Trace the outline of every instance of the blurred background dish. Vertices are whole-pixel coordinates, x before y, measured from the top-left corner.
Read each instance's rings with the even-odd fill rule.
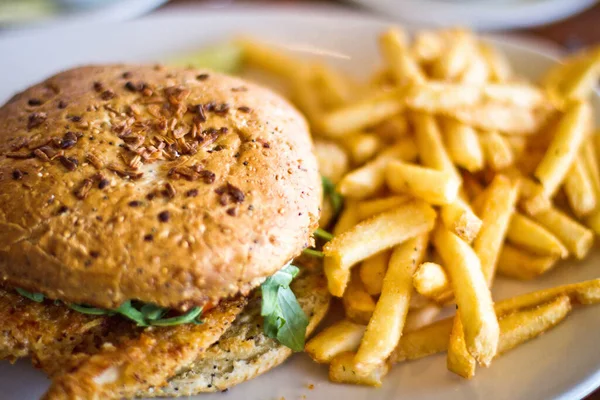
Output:
[[[494,30],[518,28],[542,25],[566,18],[582,11],[596,3],[596,0],[350,0],[353,2],[404,22],[435,27],[446,27],[460,25],[479,30]]]
[[[0,28],[15,28],[34,27],[54,25],[62,25],[66,23],[83,24],[94,22],[123,20],[136,17],[148,12],[166,2],[168,0],[1,0],[0,5]]]

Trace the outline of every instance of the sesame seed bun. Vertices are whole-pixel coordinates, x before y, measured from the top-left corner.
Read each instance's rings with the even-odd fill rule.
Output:
[[[239,79],[207,71],[177,68],[123,65],[82,67],[66,71],[20,93],[0,109],[0,245],[0,280],[9,285],[44,294],[49,298],[113,309],[130,298],[184,310],[195,304],[201,306],[241,292],[245,294],[294,257],[307,245],[318,220],[321,186],[306,122],[290,104],[269,90]]]

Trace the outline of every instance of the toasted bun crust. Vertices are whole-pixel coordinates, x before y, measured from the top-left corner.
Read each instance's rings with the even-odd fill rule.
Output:
[[[130,298],[184,310],[242,292],[246,293],[300,252],[317,224],[321,192],[320,181],[306,122],[294,108],[271,91],[238,79],[207,71],[176,68],[125,65],[82,67],[63,72],[15,96],[0,111],[0,277],[5,283],[66,301],[113,309]]]
[[[260,297],[254,297],[217,343],[213,344],[194,364],[173,378],[163,388],[153,388],[137,394],[138,397],[167,397],[190,396],[199,393],[222,391],[260,375],[278,366],[292,355],[292,351],[275,340],[266,336],[262,328],[261,301]],[[304,311],[309,317],[309,324],[307,328],[307,337],[314,331],[327,312],[331,298],[327,288],[326,281],[321,269],[306,271],[293,281],[291,287]],[[243,397],[243,388],[239,394]]]

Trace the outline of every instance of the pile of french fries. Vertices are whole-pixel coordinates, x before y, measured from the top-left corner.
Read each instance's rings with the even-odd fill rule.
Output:
[[[473,378],[477,366],[489,366],[494,358],[553,327],[567,316],[573,306],[600,302],[600,279],[553,288],[494,302],[490,290],[497,275],[523,280],[539,277],[568,257],[583,259],[591,249],[595,234],[600,234],[600,135],[594,133],[594,115],[589,101],[600,75],[600,47],[572,56],[551,68],[539,82],[530,82],[517,75],[501,52],[464,29],[417,32],[411,40],[400,28],[390,28],[378,40],[384,65],[363,84],[322,64],[294,59],[285,53],[248,39],[240,41],[246,63],[283,79],[291,90],[291,97],[310,122],[322,174],[334,183],[345,204],[339,215],[328,199],[324,199],[321,228],[332,228],[333,238],[312,254],[322,255],[330,293],[342,298],[346,317],[308,341],[305,351],[318,363],[329,363],[331,381],[378,386],[393,364],[447,351],[447,369],[465,378]],[[456,305],[455,317],[437,320],[442,307]]]

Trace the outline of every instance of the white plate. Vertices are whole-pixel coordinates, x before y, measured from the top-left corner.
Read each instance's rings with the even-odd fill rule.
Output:
[[[597,0],[350,0],[353,2],[403,21],[440,27],[457,25],[468,26],[480,30],[493,30],[519,28],[546,24],[569,17],[593,5]]]
[[[0,39],[0,54],[7,55],[0,64],[0,99],[9,98],[14,92],[64,68],[88,63],[157,61],[174,52],[199,48],[205,44],[217,42],[243,32],[284,44],[301,56],[318,54],[353,73],[368,73],[377,64],[376,35],[389,24],[384,21],[351,13],[337,13],[334,19],[330,14],[301,9],[287,10],[246,10],[242,12],[232,10],[157,16],[137,21],[102,27],[92,26],[76,30],[64,29]],[[476,377],[470,381],[460,379],[446,371],[444,355],[440,355],[398,365],[391,372],[381,390],[328,383],[326,367],[314,364],[304,354],[297,354],[284,365],[256,379],[234,388],[227,393],[200,397],[207,400],[254,399],[289,399],[329,400],[340,398],[352,400],[411,398],[416,399],[547,399],[551,398],[572,399],[581,398],[600,383],[600,347],[597,342],[600,329],[600,307],[586,307],[577,310],[563,323],[540,338],[530,342],[501,357],[488,369],[478,369]],[[494,291],[497,299],[560,284],[599,277],[600,251],[596,252],[583,263],[570,262],[531,284],[499,279]],[[44,392],[49,381],[23,361],[14,366],[0,361],[0,398],[4,400],[34,399]],[[496,44],[505,51],[521,73],[534,77],[551,64],[551,50],[537,44],[533,47],[529,42],[495,39]],[[80,46],[80,37],[85,37],[88,45]],[[600,103],[595,101],[596,113],[600,116]]]

